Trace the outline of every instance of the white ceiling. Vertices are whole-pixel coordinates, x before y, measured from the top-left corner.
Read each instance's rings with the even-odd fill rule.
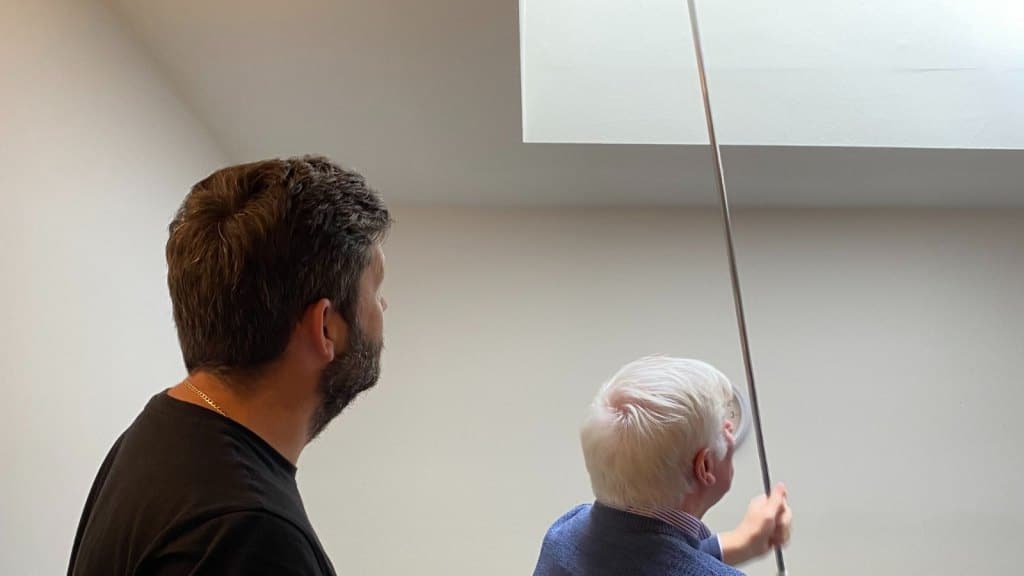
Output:
[[[935,148],[1024,149],[1024,3],[1001,0],[944,1],[930,0],[772,0],[696,0],[719,142],[740,145],[807,145]],[[698,82],[686,0],[521,0],[520,16],[525,140],[533,142],[600,142],[666,144],[708,143]]]
[[[107,0],[151,53],[173,85],[230,156],[238,161],[311,152],[324,153],[363,172],[391,201],[501,205],[592,205],[713,203],[715,197],[709,151],[702,146],[522,144],[520,102],[520,65],[517,0],[297,0],[289,2],[218,0]],[[1024,152],[1017,150],[946,150],[737,145],[724,151],[731,198],[738,203],[832,205],[1024,205]]]

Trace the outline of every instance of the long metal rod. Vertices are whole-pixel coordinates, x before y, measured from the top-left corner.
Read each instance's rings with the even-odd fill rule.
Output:
[[[756,442],[765,494],[770,495],[772,487],[763,437],[758,399],[756,391],[737,263],[735,253],[730,212],[720,147],[716,137],[706,77],[702,47],[695,5],[695,0],[687,0],[692,34],[708,134],[713,154],[717,188],[719,192],[727,249],[736,316],[752,411]],[[779,576],[787,575],[783,554],[780,547],[775,547],[776,564]]]

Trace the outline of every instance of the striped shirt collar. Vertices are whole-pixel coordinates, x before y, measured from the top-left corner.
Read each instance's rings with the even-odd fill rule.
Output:
[[[710,538],[713,532],[698,518],[684,511],[666,508],[643,506],[628,506],[623,511],[649,518],[660,520],[681,530],[686,534],[700,541]]]

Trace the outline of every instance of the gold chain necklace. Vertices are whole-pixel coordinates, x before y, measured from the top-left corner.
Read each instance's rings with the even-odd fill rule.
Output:
[[[224,411],[206,394],[194,386],[187,377],[184,382],[186,387],[197,395],[208,404],[217,412],[223,416],[227,417]]]

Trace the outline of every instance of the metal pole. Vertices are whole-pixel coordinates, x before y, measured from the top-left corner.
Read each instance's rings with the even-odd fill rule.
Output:
[[[736,315],[744,364],[747,378],[756,442],[765,494],[770,495],[771,483],[763,437],[758,399],[751,359],[747,330],[732,231],[732,226],[720,147],[717,140],[713,121],[696,10],[694,0],[687,0],[691,27],[707,129],[713,155],[717,189],[719,193]],[[775,547],[775,557],[779,576],[785,576],[787,572],[781,547]]]

